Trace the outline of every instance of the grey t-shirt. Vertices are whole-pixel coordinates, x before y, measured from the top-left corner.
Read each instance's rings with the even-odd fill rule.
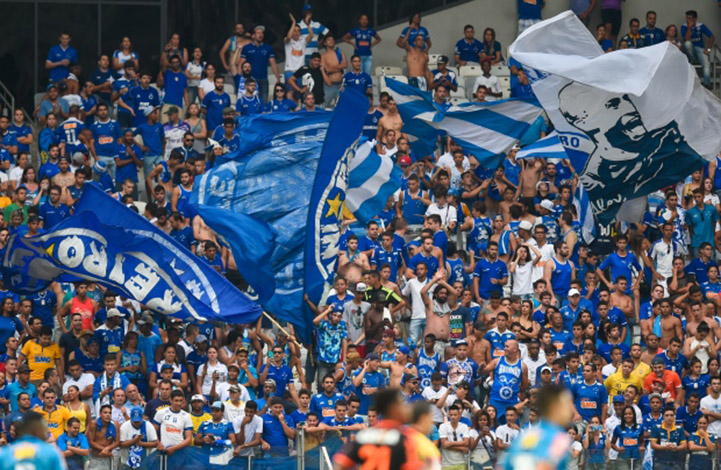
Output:
[[[364,330],[364,322],[366,313],[368,312],[371,306],[368,302],[362,301],[359,305],[351,301],[345,303],[343,309],[343,319],[348,327],[348,338],[350,342],[354,342],[361,334]],[[361,344],[365,344],[364,340]]]

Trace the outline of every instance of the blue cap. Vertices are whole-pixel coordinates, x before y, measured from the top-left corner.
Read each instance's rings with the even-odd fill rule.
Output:
[[[169,364],[163,364],[161,368],[161,371],[168,369],[174,369],[173,365]]]
[[[455,188],[452,188],[448,190],[448,196],[460,197],[460,192],[459,190]]]
[[[369,360],[380,360],[380,357],[375,353],[370,353],[366,355],[366,359]]]
[[[613,398],[612,402],[615,403],[625,403],[625,400],[623,396],[621,395],[615,395]]]
[[[305,4],[302,9],[303,13],[304,12],[312,10],[312,6],[309,4]]]
[[[143,420],[143,413],[141,409],[137,407],[135,407],[131,409],[130,416],[130,420],[133,422],[142,422]]]
[[[93,170],[94,172],[99,174],[103,174],[107,172],[107,166],[106,162],[101,160],[97,160],[93,166]]]
[[[224,409],[224,406],[222,402],[220,401],[214,401],[211,406],[211,409]]]
[[[406,355],[408,355],[410,354],[410,350],[407,346],[403,345],[398,348],[398,351]]]

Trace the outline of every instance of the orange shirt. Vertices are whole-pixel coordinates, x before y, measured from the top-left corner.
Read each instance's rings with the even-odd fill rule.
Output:
[[[674,399],[676,398],[676,389],[681,387],[681,381],[677,373],[668,370],[664,370],[663,378],[660,378],[653,372],[647,375],[644,380],[644,388],[647,393],[651,393],[654,380],[663,380],[665,387],[664,391],[669,392],[671,397]]]

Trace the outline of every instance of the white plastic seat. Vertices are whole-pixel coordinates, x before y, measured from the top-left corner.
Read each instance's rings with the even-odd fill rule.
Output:
[[[375,76],[392,75],[402,75],[402,68],[395,66],[377,66],[375,69]]]
[[[459,72],[459,76],[463,77],[476,76],[482,75],[482,71],[480,66],[470,65],[460,66]]]

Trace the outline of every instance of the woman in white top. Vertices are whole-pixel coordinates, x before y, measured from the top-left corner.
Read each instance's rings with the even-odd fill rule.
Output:
[[[512,294],[520,296],[523,300],[531,299],[533,295],[533,267],[542,262],[542,256],[539,250],[534,246],[529,244],[525,244],[519,246],[509,267],[509,271],[512,275]],[[531,249],[535,256],[531,256]]]
[[[471,439],[470,443],[471,457],[471,465],[473,470],[491,470],[493,467],[493,461],[495,452],[494,445],[496,435],[490,427],[490,417],[487,412],[481,410],[475,413],[473,419],[473,425],[469,435]]]
[[[112,67],[115,72],[122,76],[125,74],[124,66],[125,62],[132,59],[135,63],[135,70],[140,70],[139,57],[137,53],[133,51],[132,44],[129,37],[123,37],[121,41],[119,50],[114,51],[112,61]]]
[[[214,81],[216,72],[215,66],[211,64],[206,64],[205,69],[205,78],[199,81],[198,95],[201,103],[205,96],[205,95],[215,89]]]
[[[721,201],[718,196],[714,191],[714,182],[709,176],[703,179],[702,187],[704,194],[704,203],[711,205],[715,207],[720,214],[721,212]]]
[[[194,103],[199,95],[199,86],[205,64],[202,60],[202,51],[200,47],[196,47],[193,51],[192,56],[192,60],[188,62],[185,72],[189,94],[189,104]]]
[[[306,37],[301,37],[300,32],[300,28],[297,24],[293,15],[289,13],[292,23],[284,40],[285,46],[285,61],[284,80],[286,84],[290,76],[301,67],[305,65],[305,59],[306,45],[312,38],[314,34],[312,28],[308,28],[309,33]]]
[[[198,368],[197,375],[199,379],[196,382],[196,393],[202,394],[209,397],[214,380],[217,385],[226,381],[228,370],[225,364],[224,364],[218,360],[218,352],[217,348],[213,346],[209,346],[207,350],[207,360],[204,365]]]
[[[150,396],[155,397],[164,366],[169,366],[173,372],[171,380],[174,386],[183,390],[187,388],[189,383],[187,370],[184,365],[177,360],[177,352],[174,345],[168,344],[164,347],[163,360],[155,364],[154,368],[151,372],[149,382],[152,392]]]

